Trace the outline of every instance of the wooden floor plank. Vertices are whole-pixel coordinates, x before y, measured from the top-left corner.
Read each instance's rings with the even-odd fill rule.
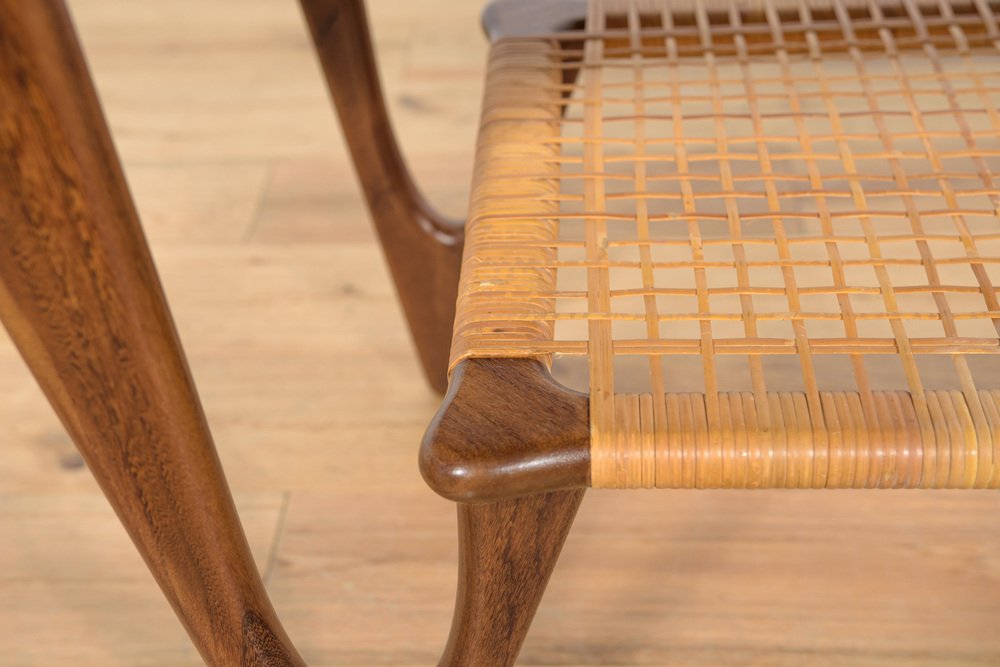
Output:
[[[45,665],[96,665],[120,667],[193,666],[203,664],[104,497],[94,493],[58,494],[23,494],[0,497],[0,663],[7,667],[41,667]],[[268,569],[286,497],[279,493],[238,494],[235,501],[259,569]]]
[[[659,492],[651,493],[592,492],[585,503],[521,656],[524,665],[803,665],[986,665],[1000,663],[1000,636],[995,632],[1000,610],[1000,497],[997,493],[713,492]],[[439,499],[423,494],[385,494],[374,504],[367,493],[299,494],[291,498],[281,550],[271,583],[272,595],[311,665],[432,664],[447,632],[455,583],[453,517]]]

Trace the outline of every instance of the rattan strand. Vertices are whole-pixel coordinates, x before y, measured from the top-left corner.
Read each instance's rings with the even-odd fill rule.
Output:
[[[1000,169],[1000,2],[841,2],[789,4],[771,0],[746,4],[591,1],[583,29],[539,38],[503,38],[491,48],[452,358],[513,357],[586,361],[592,424],[592,482],[595,487],[1000,488],[1000,371],[1000,305],[994,285],[1000,281],[1000,190],[993,174]],[[563,83],[562,71],[582,66],[576,83]]]

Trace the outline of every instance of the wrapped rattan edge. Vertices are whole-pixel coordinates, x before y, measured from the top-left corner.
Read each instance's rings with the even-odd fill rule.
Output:
[[[842,392],[742,394],[631,394],[612,396],[602,419],[605,446],[592,449],[592,484],[599,488],[997,488],[1000,484],[1000,392],[920,391],[917,396],[906,392]],[[507,39],[493,45],[477,152],[468,234],[452,354],[452,366],[469,357],[532,357],[546,359],[553,348],[553,322],[542,318],[552,312],[555,275],[551,268],[557,231],[555,219],[544,214],[558,212],[559,70],[551,43],[541,39]],[[516,246],[516,263],[525,268],[511,271],[511,246]],[[537,311],[541,319],[527,320],[524,314]]]
[[[544,215],[558,213],[560,108],[559,75],[550,41],[523,39],[501,41],[491,49],[478,139],[450,367],[469,357],[533,357],[551,361],[544,344],[553,340],[553,321],[545,318],[554,309],[555,269],[551,268],[555,258],[554,241],[558,233],[557,221]],[[525,313],[538,313],[539,319],[526,321]],[[512,260],[524,266],[511,269]]]
[[[931,433],[922,433],[912,398],[908,392],[873,392],[866,401],[857,392],[821,392],[821,423],[812,418],[803,393],[768,393],[763,405],[752,393],[720,393],[718,426],[711,428],[704,394],[627,394],[615,396],[617,447],[593,449],[592,456],[606,457],[606,461],[593,461],[593,487],[603,488],[1000,488],[1000,391],[979,391],[972,410],[964,394],[958,391],[930,391],[926,393],[932,424]]]

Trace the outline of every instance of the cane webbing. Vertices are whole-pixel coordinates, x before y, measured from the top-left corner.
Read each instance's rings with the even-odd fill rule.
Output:
[[[716,1],[593,2],[580,30],[495,42],[490,56],[452,355],[453,364],[470,357],[536,357],[551,363],[555,378],[590,391],[594,487],[999,487],[1000,483],[1000,227],[1000,0],[912,0],[721,3]]]

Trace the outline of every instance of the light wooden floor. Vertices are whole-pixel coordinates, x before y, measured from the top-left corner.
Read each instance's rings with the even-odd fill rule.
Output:
[[[71,0],[73,10],[254,551],[288,630],[312,666],[432,665],[448,631],[455,578],[454,508],[425,489],[416,469],[416,445],[439,400],[424,387],[293,0]],[[524,665],[831,666],[1000,665],[1000,493],[659,493],[591,493],[521,656]],[[201,663],[8,340],[0,341],[0,666],[178,667]],[[466,194],[485,49],[477,28],[477,2],[373,0],[371,10],[394,118],[425,187],[448,212],[461,216]]]

